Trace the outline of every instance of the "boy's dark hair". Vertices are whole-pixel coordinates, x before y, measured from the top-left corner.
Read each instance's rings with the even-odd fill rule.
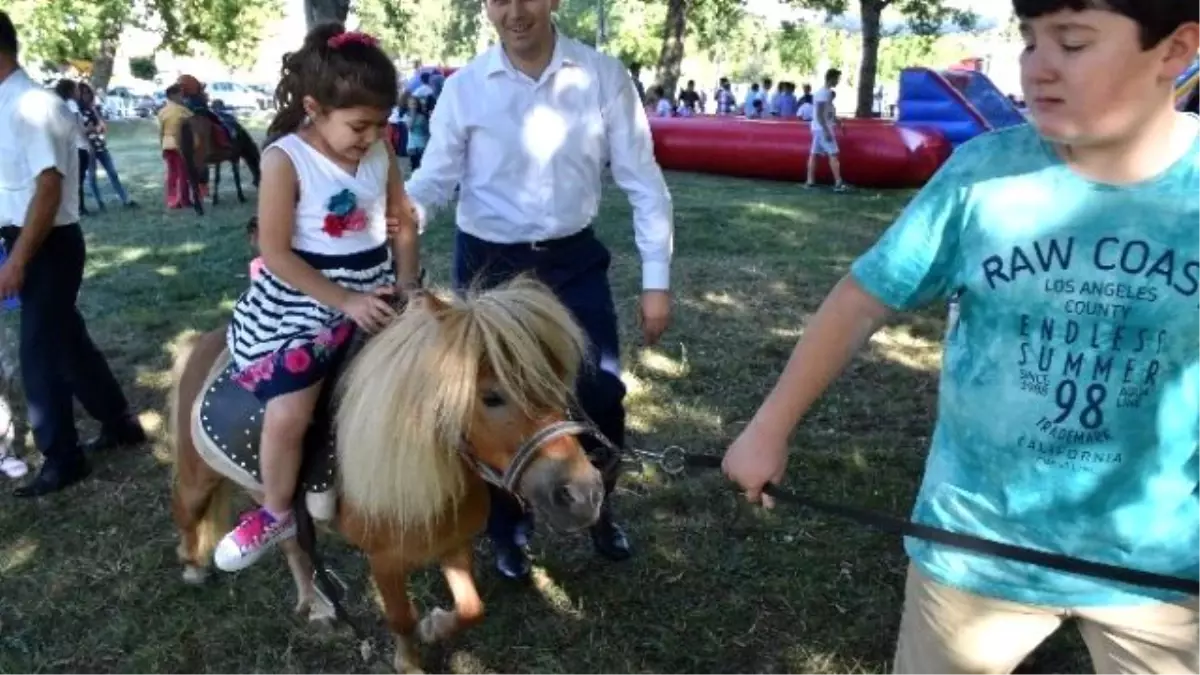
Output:
[[[306,115],[303,105],[303,97],[310,96],[323,108],[330,110],[361,106],[390,110],[397,104],[397,71],[390,59],[378,46],[352,40],[335,47],[329,44],[331,39],[346,32],[342,23],[331,22],[318,25],[309,31],[301,48],[284,56],[280,82],[275,93],[277,112],[268,129],[266,145],[287,134],[299,129]]]
[[[828,83],[840,78],[842,74],[841,70],[837,68],[831,68],[826,71],[824,81]]]
[[[10,18],[7,12],[0,11],[0,52],[15,59],[19,53],[19,41],[17,36],[15,27]]]
[[[66,100],[75,98],[79,87],[75,81],[64,78],[57,81],[53,89],[62,99]]]
[[[1191,0],[1013,0],[1014,13],[1021,19],[1031,19],[1063,10],[1081,11],[1092,9],[1112,12],[1126,17],[1139,24],[1141,45],[1144,50],[1154,47],[1184,24],[1200,22],[1200,6]]]
[[[431,78],[431,74],[428,70],[419,74],[419,81],[423,84],[429,85]]]

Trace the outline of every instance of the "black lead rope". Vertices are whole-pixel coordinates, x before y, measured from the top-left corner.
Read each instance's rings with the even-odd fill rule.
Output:
[[[1157,589],[1196,595],[1200,595],[1200,580],[1179,577],[1126,568],[1008,544],[966,534],[953,532],[934,527],[855,507],[828,503],[802,496],[769,483],[762,492],[780,501],[849,519],[885,532],[924,540],[984,554],[1042,566],[1066,572]],[[720,470],[723,458],[712,455],[686,453],[682,456],[684,464],[689,467]]]

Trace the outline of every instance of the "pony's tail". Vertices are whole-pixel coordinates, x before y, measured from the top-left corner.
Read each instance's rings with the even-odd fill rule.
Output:
[[[194,575],[193,581],[200,581],[212,552],[227,528],[231,517],[231,483],[205,464],[194,444],[191,427],[192,406],[202,387],[208,369],[225,347],[224,330],[187,337],[181,345],[172,370],[172,388],[169,403],[169,434],[172,458],[171,489],[173,514],[183,537],[178,555],[186,565],[185,575]]]

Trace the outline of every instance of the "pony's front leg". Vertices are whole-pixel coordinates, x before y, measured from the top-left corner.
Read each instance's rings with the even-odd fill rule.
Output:
[[[419,638],[427,644],[447,639],[459,631],[471,627],[483,619],[484,607],[473,577],[473,551],[469,543],[458,550],[444,557],[441,562],[442,571],[454,599],[455,606],[453,612],[437,607],[421,620],[418,630]]]
[[[311,560],[303,551],[294,537],[285,540],[280,544],[284,552],[297,589],[297,603],[294,611],[298,615],[306,615],[310,622],[321,627],[332,627],[335,617],[334,610],[316,592],[313,577],[313,566]]]
[[[407,581],[410,570],[401,556],[379,553],[369,556],[370,568],[381,597],[388,624],[395,637],[396,649],[393,661],[393,668],[399,673],[421,673],[420,658],[413,635],[417,627],[417,612],[408,594]]]
[[[221,177],[221,165],[219,161],[214,166],[213,184],[212,189],[212,204],[215,206],[219,204],[220,183]]]

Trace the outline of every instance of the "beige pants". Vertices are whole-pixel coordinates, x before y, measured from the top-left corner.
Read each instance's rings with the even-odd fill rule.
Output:
[[[1185,604],[1158,603],[1143,606],[1065,609],[1021,604],[974,595],[934,582],[910,564],[906,582],[905,597],[893,673],[1010,673],[1067,619],[1076,619],[1097,673],[1197,673],[1200,669],[1200,630],[1196,597]]]

